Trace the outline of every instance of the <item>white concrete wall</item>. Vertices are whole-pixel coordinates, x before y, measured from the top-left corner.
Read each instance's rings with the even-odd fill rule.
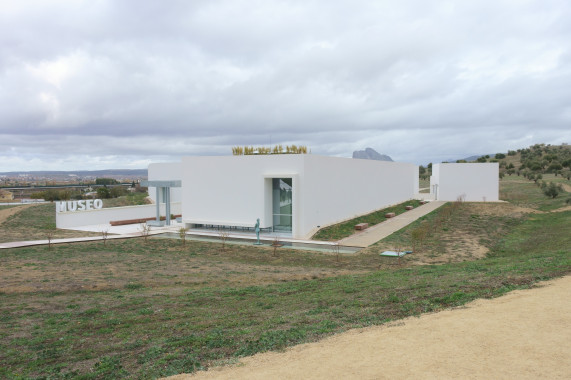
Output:
[[[56,228],[70,228],[89,225],[107,224],[112,221],[146,218],[156,217],[156,205],[141,205],[137,206],[133,206],[106,208],[85,211],[67,212],[56,212]],[[181,214],[181,202],[171,203],[171,213],[176,215]],[[161,216],[165,216],[165,205],[161,203]],[[54,212],[56,207],[54,204]]]
[[[420,189],[419,188],[419,166],[415,165],[414,164],[415,169],[413,169],[413,177],[415,193],[419,193]]]
[[[303,201],[300,207],[304,210],[303,217],[300,221],[302,234],[306,237],[316,231],[318,226],[325,226],[345,220],[413,198],[418,191],[418,166],[413,164],[370,160],[360,160],[330,157],[315,156],[311,155],[307,157],[305,164],[303,195]]]
[[[154,163],[149,165],[148,170],[148,180],[182,180],[182,163],[177,162],[175,163]],[[171,202],[182,202],[182,188],[171,188]],[[156,203],[156,189],[153,187],[149,187],[148,192],[151,199]]]
[[[432,167],[432,174],[430,177],[430,194],[432,194],[435,198],[436,199],[438,191],[440,174],[440,164],[433,164]]]
[[[302,172],[303,166],[303,155],[268,155],[266,156],[226,156],[204,157],[184,157],[182,163],[183,204],[182,211],[184,223],[203,224],[213,224],[243,226],[254,226],[257,218],[260,218],[260,226],[263,228],[272,226],[271,191],[271,177],[277,178],[284,177],[292,178]],[[296,204],[296,187],[294,183],[294,208]],[[298,210],[293,209],[294,218]]]
[[[431,192],[434,184],[438,184],[436,200],[453,201],[457,200],[459,196],[465,196],[464,200],[472,202],[493,201],[499,201],[499,163],[443,163],[441,164],[433,164],[433,174],[431,178]]]
[[[182,162],[183,205],[182,210],[184,223],[247,226],[253,227],[258,217],[261,221],[261,227],[272,227],[271,190],[271,178],[293,178],[293,237],[306,237],[319,226],[324,226],[412,198],[418,190],[418,166],[412,164],[307,155],[267,155],[259,156],[185,157]]]

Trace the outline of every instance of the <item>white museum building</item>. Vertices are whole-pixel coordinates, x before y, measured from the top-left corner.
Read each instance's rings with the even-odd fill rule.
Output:
[[[171,188],[171,202],[181,202],[182,221],[191,228],[214,226],[239,227],[253,227],[259,218],[261,228],[266,231],[287,233],[296,238],[308,238],[320,228],[414,198],[418,191],[418,166],[414,164],[322,156],[309,154],[284,154],[280,155],[256,155],[201,157],[184,157],[180,163],[161,163],[149,165],[149,181],[181,180],[182,188]],[[149,193],[156,200],[155,189],[149,187]]]
[[[158,225],[159,216],[167,216],[166,225],[170,215],[181,215],[180,220],[187,228],[200,229],[207,228],[252,229],[258,220],[262,231],[276,233],[299,239],[308,239],[320,228],[340,222],[415,198],[454,201],[460,197],[467,201],[497,201],[499,188],[498,163],[458,164],[434,164],[431,179],[430,193],[419,194],[419,169],[417,164],[322,156],[310,154],[275,154],[270,155],[208,156],[185,156],[180,162],[150,164],[148,170],[149,195],[156,204],[150,205],[107,208],[91,207],[87,202],[80,204],[56,205],[56,224],[58,228],[73,228],[90,225],[102,225],[120,221],[156,219]]]

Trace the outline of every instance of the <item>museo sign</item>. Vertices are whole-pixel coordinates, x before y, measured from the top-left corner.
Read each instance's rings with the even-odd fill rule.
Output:
[[[103,207],[103,203],[101,199],[97,199],[93,200],[82,200],[68,201],[56,202],[56,212],[71,212],[92,210],[96,209],[100,209]]]

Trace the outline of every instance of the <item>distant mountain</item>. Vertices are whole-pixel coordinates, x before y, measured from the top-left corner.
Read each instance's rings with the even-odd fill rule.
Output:
[[[0,175],[13,176],[23,175],[36,176],[66,176],[75,175],[81,177],[86,177],[90,176],[95,177],[116,176],[133,177],[147,177],[148,173],[147,169],[107,169],[105,170],[98,170],[90,171],[86,170],[72,171],[26,171],[4,172],[0,172]]]
[[[380,154],[373,149],[371,148],[367,148],[364,150],[358,151],[354,151],[352,157],[352,158],[359,159],[365,159],[383,161],[393,161],[391,157],[387,155],[381,154]]]

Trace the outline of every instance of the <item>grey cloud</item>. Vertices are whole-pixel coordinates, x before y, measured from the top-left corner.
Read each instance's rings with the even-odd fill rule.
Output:
[[[344,156],[367,145],[403,161],[425,162],[522,147],[537,142],[558,143],[570,140],[571,50],[570,4],[565,1],[447,1],[359,2],[289,1],[176,1],[164,3],[145,1],[19,2],[0,10],[0,148],[0,157],[34,157],[34,153],[63,166],[73,161],[61,157],[89,155],[101,165],[109,162],[97,157],[117,156],[117,165],[170,156],[162,154],[166,146],[173,158],[189,154],[229,154],[229,147],[240,144],[295,143],[310,145],[313,153]]]

